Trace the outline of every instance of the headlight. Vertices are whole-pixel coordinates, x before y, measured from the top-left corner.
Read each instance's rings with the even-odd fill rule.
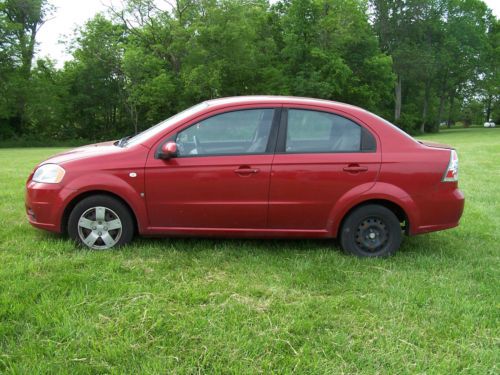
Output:
[[[45,183],[56,184],[61,182],[65,174],[65,170],[57,164],[46,164],[39,167],[35,172],[33,176],[32,181],[41,183]]]

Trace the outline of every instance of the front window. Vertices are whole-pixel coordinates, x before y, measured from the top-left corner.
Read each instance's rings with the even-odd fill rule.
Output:
[[[260,154],[266,152],[273,120],[274,109],[252,109],[250,110],[242,110],[224,113],[211,117],[191,126],[179,133],[176,140],[179,156],[202,156],[219,155],[242,154]]]

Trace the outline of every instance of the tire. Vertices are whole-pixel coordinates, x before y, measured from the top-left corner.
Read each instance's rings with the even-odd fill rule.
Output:
[[[95,250],[106,250],[119,247],[128,243],[133,239],[134,233],[134,223],[132,215],[129,209],[123,203],[116,199],[105,195],[93,195],[82,200],[74,207],[69,216],[68,223],[68,233],[70,237],[80,245]]]
[[[340,241],[343,251],[360,257],[387,257],[393,255],[399,248],[402,241],[402,231],[399,220],[393,212],[385,207],[374,204],[358,207],[347,216],[341,228]]]

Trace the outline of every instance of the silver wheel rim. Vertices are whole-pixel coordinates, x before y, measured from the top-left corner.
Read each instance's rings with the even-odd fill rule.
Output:
[[[122,234],[122,224],[118,215],[112,210],[106,207],[98,206],[87,209],[83,214],[82,214],[78,222],[78,234],[83,244],[90,248],[101,250],[112,248],[119,241]]]

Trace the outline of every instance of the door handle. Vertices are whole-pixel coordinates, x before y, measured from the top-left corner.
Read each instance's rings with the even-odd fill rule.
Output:
[[[240,167],[240,168],[234,170],[235,173],[242,176],[248,176],[252,174],[255,174],[259,172],[259,169],[255,168],[244,167]]]
[[[351,164],[346,167],[343,168],[343,171],[350,173],[357,173],[369,171],[367,167],[363,167],[358,164]]]

